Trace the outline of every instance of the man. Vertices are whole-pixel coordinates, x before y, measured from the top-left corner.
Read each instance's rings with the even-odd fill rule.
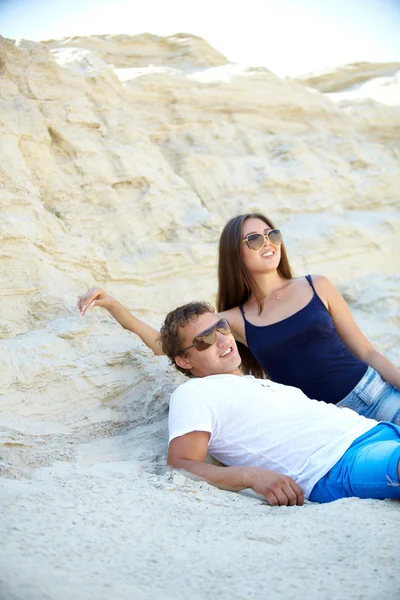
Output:
[[[218,487],[235,491],[250,488],[267,499],[271,505],[303,505],[304,498],[319,502],[329,502],[342,497],[357,496],[361,498],[400,498],[400,428],[390,423],[380,423],[363,417],[351,410],[307,398],[299,389],[241,375],[239,368],[241,360],[227,321],[219,318],[208,303],[194,302],[177,308],[168,314],[161,330],[161,342],[163,351],[177,368],[190,376],[189,380],[174,391],[170,402],[168,464],[173,468],[186,470]],[[204,463],[208,452],[227,467]]]

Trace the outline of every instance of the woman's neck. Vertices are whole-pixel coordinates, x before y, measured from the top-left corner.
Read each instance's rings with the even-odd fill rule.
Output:
[[[263,298],[267,298],[271,295],[279,291],[287,282],[276,270],[269,273],[265,273],[257,274],[253,275],[254,279],[256,282],[259,288]]]

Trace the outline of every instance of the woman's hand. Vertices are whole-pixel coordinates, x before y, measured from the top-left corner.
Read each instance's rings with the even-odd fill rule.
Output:
[[[129,310],[122,305],[114,298],[108,294],[101,288],[92,287],[79,297],[77,301],[77,308],[82,318],[90,306],[100,306],[107,309],[111,316],[125,329],[139,336],[146,345],[152,350],[155,355],[162,355],[163,353],[161,345],[159,332],[130,313]]]
[[[78,297],[77,304],[77,309],[80,313],[80,316],[83,317],[90,306],[100,306],[105,308],[108,310],[114,302],[114,298],[113,298],[103,290],[100,288],[92,287],[83,294]]]

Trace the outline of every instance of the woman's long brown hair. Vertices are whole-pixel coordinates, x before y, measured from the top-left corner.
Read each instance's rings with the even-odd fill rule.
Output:
[[[241,253],[243,223],[250,218],[257,218],[264,222],[270,229],[276,228],[271,221],[263,215],[258,213],[248,213],[232,218],[225,226],[221,234],[219,245],[218,278],[217,309],[219,313],[244,304],[252,294],[257,302],[259,314],[261,314],[263,307],[263,297],[258,285],[243,261]],[[262,379],[266,375],[261,366],[245,345],[238,342],[238,348],[242,361],[242,371],[246,374],[251,374]],[[277,269],[280,276],[286,279],[293,279],[293,273],[289,262],[284,244],[281,244],[281,259]]]

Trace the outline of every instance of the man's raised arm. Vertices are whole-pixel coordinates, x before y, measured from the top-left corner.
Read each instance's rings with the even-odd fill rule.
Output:
[[[282,505],[303,505],[304,497],[302,490],[290,477],[263,468],[242,466],[222,467],[205,463],[207,453],[210,434],[204,431],[194,431],[179,437],[175,438],[170,442],[168,454],[168,465],[175,469],[181,469],[194,474],[200,478],[220,488],[232,491],[238,491],[249,488],[261,495],[273,506]]]

